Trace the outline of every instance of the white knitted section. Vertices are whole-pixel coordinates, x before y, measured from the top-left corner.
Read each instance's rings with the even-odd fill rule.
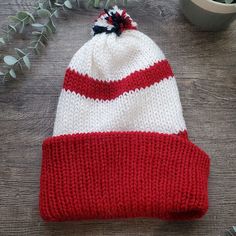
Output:
[[[156,62],[165,59],[165,57],[160,48],[146,35],[136,30],[126,30],[118,38],[116,34],[105,34],[107,33],[98,34],[82,46],[73,57],[69,65],[69,67],[84,75],[86,74],[91,77],[97,80],[110,81],[115,81],[120,80],[134,72],[143,69],[145,69],[151,66]]]
[[[186,130],[185,122],[182,113],[182,109],[180,101],[176,82],[173,76],[147,88],[128,92],[111,101],[95,100],[85,97],[70,91],[62,90],[59,101],[54,128],[54,136],[65,134],[95,132],[118,131],[152,131],[171,134]]]

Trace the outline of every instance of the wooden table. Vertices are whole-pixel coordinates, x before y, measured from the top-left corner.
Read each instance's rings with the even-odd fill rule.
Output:
[[[41,156],[41,144],[44,138],[52,134],[56,108],[65,70],[72,56],[90,37],[91,24],[98,14],[99,10],[80,10],[58,20],[58,30],[53,39],[39,57],[32,57],[32,70],[21,77],[16,81],[12,81],[0,86],[0,236],[17,235],[58,235],[81,235],[85,236],[116,235],[138,236],[155,235],[167,236],[174,235],[215,236],[228,227],[236,224],[236,21],[227,31],[218,33],[202,32],[187,22],[180,11],[178,1],[172,0],[146,0],[136,2],[128,11],[139,24],[139,29],[151,37],[164,51],[172,66],[176,76],[190,139],[211,155],[211,172],[209,182],[209,195],[210,207],[207,215],[202,219],[195,222],[164,222],[157,219],[142,219],[99,221],[88,221],[68,223],[45,223],[39,218],[38,205],[39,183]],[[0,5],[0,21],[3,26],[7,21],[7,16],[14,14],[21,9],[32,9],[34,1],[26,0],[1,0]],[[27,34],[23,39],[17,39],[16,43],[21,47],[29,42]],[[2,49],[11,52],[10,48],[14,48],[16,44],[10,43],[8,48]]]

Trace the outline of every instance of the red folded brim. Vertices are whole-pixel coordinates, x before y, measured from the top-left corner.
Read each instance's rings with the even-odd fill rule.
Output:
[[[94,219],[106,219],[140,217],[154,217],[167,220],[189,220],[202,217],[208,209],[208,180],[210,160],[206,153],[200,149],[186,138],[180,136],[147,132],[105,132],[96,133],[65,135],[46,139],[43,144],[43,153],[40,189],[40,212],[43,219],[47,221],[60,221]]]

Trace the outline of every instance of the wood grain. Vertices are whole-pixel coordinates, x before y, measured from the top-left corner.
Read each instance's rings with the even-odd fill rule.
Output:
[[[41,155],[41,143],[44,138],[51,135],[59,93],[62,85],[65,68],[73,55],[90,37],[90,30],[91,24],[98,14],[99,10],[83,10],[75,11],[67,17],[59,18],[57,34],[40,57],[32,59],[32,70],[16,81],[0,85],[0,235],[45,235],[78,235],[91,236],[110,235],[169,236],[173,235],[213,236],[220,235],[221,231],[228,227],[236,224],[236,57],[236,21],[232,24],[228,30],[216,33],[202,32],[187,22],[181,13],[177,0],[151,0],[139,1],[135,0],[129,8],[129,12],[139,24],[139,29],[148,35],[163,49],[173,68],[176,75],[188,130],[193,141],[211,155],[211,173],[209,183],[209,190],[210,208],[208,214],[201,220],[194,222],[164,222],[154,219],[142,219],[99,221],[88,221],[68,223],[45,223],[40,219],[38,209],[38,201]],[[6,17],[21,9],[31,9],[34,1],[25,0],[0,1],[0,21],[2,26],[6,21]],[[22,45],[28,43],[28,38],[17,39],[17,44]],[[15,44],[10,43],[8,47],[13,48]],[[3,50],[9,51],[7,47]]]

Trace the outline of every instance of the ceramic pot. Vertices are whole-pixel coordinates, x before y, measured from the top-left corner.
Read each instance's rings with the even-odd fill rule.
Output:
[[[211,0],[180,0],[180,5],[183,12],[187,19],[188,19],[194,24],[203,30],[212,31],[217,31],[226,29],[229,25],[236,17],[236,3],[229,4],[221,3]]]

